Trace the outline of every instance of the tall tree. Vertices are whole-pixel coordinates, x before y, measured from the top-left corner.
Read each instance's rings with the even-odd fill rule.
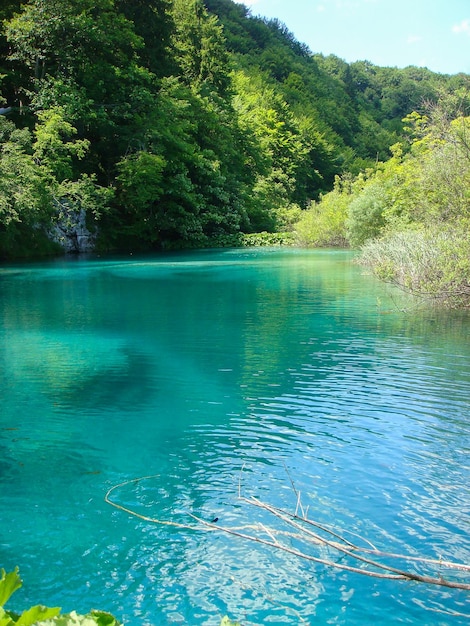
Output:
[[[230,63],[222,29],[216,16],[210,16],[204,6],[202,0],[173,0],[173,13],[175,28],[173,43],[177,62],[186,83],[207,93],[213,91],[222,96],[226,94],[230,85],[230,79],[229,75]]]

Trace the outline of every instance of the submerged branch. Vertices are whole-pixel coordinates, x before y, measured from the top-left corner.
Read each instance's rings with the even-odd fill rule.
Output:
[[[242,495],[240,476],[238,487],[238,500],[246,504],[264,510],[277,520],[283,523],[289,530],[267,525],[261,522],[239,526],[226,526],[219,524],[216,520],[209,522],[191,513],[186,513],[193,523],[163,520],[144,515],[112,499],[112,495],[120,488],[159,476],[158,475],[146,476],[126,481],[113,486],[107,492],[104,499],[108,504],[121,511],[147,522],[196,531],[220,532],[282,551],[305,560],[332,568],[381,579],[410,580],[426,584],[470,591],[470,583],[445,579],[440,573],[442,569],[466,572],[470,572],[470,565],[448,561],[400,554],[378,550],[370,541],[356,534],[359,539],[370,547],[362,547],[346,539],[339,530],[330,528],[308,518],[300,499],[300,493],[296,488],[292,479],[288,474],[296,499],[296,507],[294,513],[262,501],[254,497],[246,497]],[[378,560],[378,558],[399,560],[438,569],[440,574],[428,575],[395,567]],[[351,561],[349,563],[311,554],[311,547],[331,549]],[[292,545],[293,540],[299,542],[300,546],[296,547]]]

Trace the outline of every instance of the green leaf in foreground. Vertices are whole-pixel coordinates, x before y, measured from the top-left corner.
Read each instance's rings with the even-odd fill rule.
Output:
[[[37,624],[42,620],[48,620],[57,616],[60,612],[60,607],[49,608],[41,605],[37,605],[23,612],[16,622],[16,626],[33,626]]]
[[[19,576],[17,567],[14,571],[8,573],[2,568],[0,571],[0,626],[121,626],[119,622],[110,614],[103,611],[93,610],[86,615],[80,615],[73,611],[71,613],[60,615],[60,607],[49,608],[41,605],[34,606],[26,610],[20,615],[16,613],[4,610],[3,606],[9,599],[14,592],[22,586],[22,581]]]
[[[80,615],[73,611],[69,614],[58,616],[46,621],[36,622],[34,626],[119,626],[120,624],[111,614],[104,612],[94,610],[86,615]]]
[[[22,586],[22,581],[19,576],[17,567],[14,571],[8,573],[2,568],[0,571],[1,575],[0,580],[0,607],[3,607],[6,602],[8,601],[12,594]]]
[[[239,622],[234,622],[227,616],[225,616],[222,620],[220,624],[220,626],[241,626]]]
[[[0,626],[10,626],[14,623],[10,617],[1,606],[0,608]]]

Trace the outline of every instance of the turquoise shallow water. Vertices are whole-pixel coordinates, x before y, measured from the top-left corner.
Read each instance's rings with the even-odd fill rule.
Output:
[[[373,578],[302,560],[294,555],[222,533],[154,524],[111,507],[103,498],[111,486],[143,476],[153,477],[114,490],[113,499],[147,517],[192,525],[190,514],[231,527],[261,522],[277,531],[284,527],[278,519],[237,499],[240,493],[295,511],[296,501],[292,480],[309,517],[343,532],[354,542],[359,534],[382,550],[470,563],[470,363],[470,313],[425,311],[362,273],[349,252],[255,249],[198,252],[150,257],[60,259],[44,263],[0,267],[0,568],[19,566],[24,582],[10,609],[41,603],[87,612],[92,606],[111,611],[130,626],[157,626],[166,624],[217,625],[224,613],[249,624],[468,624],[469,592]],[[349,564],[331,550],[311,548],[311,554]],[[448,576],[470,583],[470,572],[454,572]],[[288,546],[299,547],[295,539],[287,537]],[[422,571],[415,562],[405,567]]]

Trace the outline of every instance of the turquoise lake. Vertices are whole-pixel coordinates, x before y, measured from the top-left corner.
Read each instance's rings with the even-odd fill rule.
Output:
[[[274,533],[290,528],[270,513],[239,499],[239,494],[295,513],[299,500],[310,518],[363,547],[411,556],[470,564],[470,312],[426,309],[365,273],[348,251],[267,248],[104,258],[62,258],[45,262],[0,265],[0,566],[8,571],[19,565],[24,584],[6,607],[21,610],[38,603],[84,612],[96,607],[111,612],[128,626],[191,625],[218,626],[224,614],[244,624],[448,625],[469,624],[470,592],[416,582],[381,579],[299,558],[296,554],[220,531],[209,531],[191,516],[229,528],[243,528],[269,540],[279,536],[288,547],[299,549],[298,538]],[[398,559],[393,566],[470,584],[470,571]],[[328,547],[302,546],[310,555],[343,564],[367,567]],[[111,499],[142,518],[106,503],[106,492],[117,485]]]

